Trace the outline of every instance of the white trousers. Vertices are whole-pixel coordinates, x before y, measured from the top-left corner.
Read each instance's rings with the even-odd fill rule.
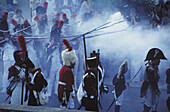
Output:
[[[16,87],[12,93],[11,102],[11,104],[20,104],[21,106],[21,102],[22,90],[22,81],[18,82],[18,83]],[[28,100],[25,102],[24,103],[25,93],[25,86],[24,84],[23,97],[23,105],[27,105],[28,101]]]
[[[116,94],[114,90],[114,96],[116,104],[117,105],[121,106],[123,102],[124,90],[121,95],[120,95],[117,99]]]

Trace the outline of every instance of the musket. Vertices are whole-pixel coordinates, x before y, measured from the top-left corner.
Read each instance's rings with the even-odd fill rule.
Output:
[[[1,42],[0,40],[0,44],[6,42],[6,40],[2,40]]]
[[[85,59],[87,59],[86,46],[85,35],[83,35],[84,48],[85,60],[85,66],[86,68],[84,69],[87,69],[87,60]]]
[[[127,29],[123,29],[123,30],[116,31],[103,33],[94,35],[91,35],[86,37],[87,39],[99,36],[110,34],[116,33],[120,32],[127,31]]]
[[[65,28],[71,27],[76,24],[80,23],[82,21],[77,21],[79,22],[75,22],[70,25],[66,25]]]
[[[109,24],[113,21],[110,21],[95,28],[90,31],[87,32],[76,36],[68,36],[71,37],[75,37],[75,38],[71,40],[74,40],[78,38],[80,38],[84,35],[87,35],[95,31],[98,31],[103,29],[106,28],[113,26],[120,23],[124,22],[125,20],[121,21],[111,24],[113,25],[105,26],[105,25]],[[106,27],[103,27],[104,26]]]
[[[25,37],[25,39],[51,39],[48,37],[43,37],[37,36],[39,37],[34,36],[36,37],[30,36],[32,37]],[[10,39],[17,39],[17,37],[13,37]]]
[[[115,25],[126,21],[127,20],[123,20],[112,24],[108,26],[102,27],[96,30],[101,30]]]
[[[11,34],[12,35],[13,35],[20,32],[24,31],[37,24],[32,24],[34,25],[31,25],[26,28],[24,28]]]
[[[24,81],[22,79],[22,87],[21,100],[21,105],[23,105],[23,98],[24,94],[23,96],[24,92]]]

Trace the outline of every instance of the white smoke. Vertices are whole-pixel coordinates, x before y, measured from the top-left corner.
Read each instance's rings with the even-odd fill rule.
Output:
[[[169,29],[153,30],[147,30],[142,28],[142,24],[141,27],[139,27],[131,28],[126,21],[121,23],[120,23],[113,26],[97,32],[98,34],[101,33],[112,32],[126,29],[126,31],[119,32],[100,36],[88,39],[86,39],[88,54],[94,50],[100,49],[100,56],[102,60],[100,60],[108,63],[102,63],[104,64],[104,68],[107,69],[107,74],[105,74],[109,77],[114,75],[118,72],[118,68],[119,66],[126,58],[130,60],[131,69],[130,70],[130,77],[133,77],[140,67],[141,66],[143,66],[143,69],[135,79],[135,81],[139,81],[143,74],[145,68],[144,63],[147,53],[150,49],[155,47],[161,49],[167,58],[168,59],[170,59],[170,52],[169,47],[170,49]],[[162,79],[161,80],[165,82],[165,71],[169,66],[170,68],[170,64],[167,64],[170,62],[169,60],[167,61],[163,61],[160,65],[160,71]],[[108,21],[114,21],[110,24],[123,20],[123,17],[120,12],[117,12],[109,17]],[[88,29],[90,29],[91,24],[88,24]],[[98,26],[102,24],[104,23],[98,23]],[[105,61],[108,60],[110,61]]]

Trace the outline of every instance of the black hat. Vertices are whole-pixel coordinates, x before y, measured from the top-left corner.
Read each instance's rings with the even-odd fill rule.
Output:
[[[99,59],[100,59],[100,57],[99,48],[97,54],[95,50],[94,49],[92,53],[90,53],[90,57],[95,57],[95,56]],[[98,61],[99,61],[100,60],[98,60]]]
[[[16,52],[15,50],[13,54],[15,62],[18,64],[22,64],[24,62],[21,60],[21,56],[18,54],[23,51],[20,50],[16,50]]]
[[[146,59],[143,61],[146,61],[149,60],[147,61],[151,60],[155,59],[155,58],[167,60],[167,58],[166,58],[161,50],[157,48],[152,48],[152,50],[151,48],[147,54]]]

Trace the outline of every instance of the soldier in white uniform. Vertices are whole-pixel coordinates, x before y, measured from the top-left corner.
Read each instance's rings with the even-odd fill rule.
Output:
[[[15,50],[15,48],[9,39],[10,37],[8,25],[7,21],[8,13],[9,12],[4,12],[4,13],[1,19],[0,20],[0,57],[2,62],[1,63],[2,66],[1,71],[3,71],[2,80],[2,84],[3,88],[2,92],[5,92],[6,90],[6,88],[8,84],[7,77],[8,77],[7,70],[8,72],[8,67],[12,65],[14,61],[13,56],[12,58],[13,53]]]
[[[9,67],[8,71],[9,71],[8,75],[8,79],[10,83],[11,86],[9,87],[8,85],[8,90],[11,90],[12,92],[11,94],[10,92],[11,98],[11,104],[16,104],[27,105],[27,100],[23,100],[27,98],[24,97],[27,97],[26,90],[25,82],[28,80],[27,77],[28,79],[27,75],[28,77],[28,72],[30,69],[35,67],[34,65],[28,57],[28,55],[27,51],[25,52],[17,50],[17,51],[14,52],[14,54],[15,64],[10,67]]]

